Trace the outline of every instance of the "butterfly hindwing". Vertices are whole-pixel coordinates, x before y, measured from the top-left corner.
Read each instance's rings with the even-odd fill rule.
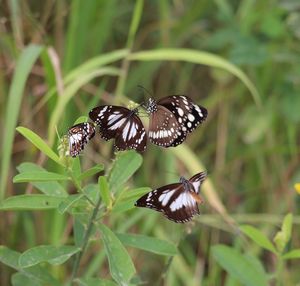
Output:
[[[145,129],[140,119],[136,116],[130,119],[129,119],[125,122],[124,127],[120,133],[116,136],[115,145],[115,149],[119,151],[125,150],[128,149],[134,149],[138,151],[138,152],[142,152],[145,151],[147,143],[147,138]]]
[[[89,116],[99,127],[101,137],[106,140],[115,139],[115,143],[114,145],[116,150],[136,149],[137,151],[142,152],[146,149],[147,138],[145,129],[140,119],[136,114],[138,110],[130,110],[124,107],[118,106],[111,106],[105,105],[103,106],[99,106],[95,108],[90,111]]]
[[[84,123],[80,123],[73,126],[68,130],[69,150],[70,156],[75,157],[79,155],[79,154],[84,148],[88,141],[94,137],[95,133],[95,127],[92,123],[86,122]]]
[[[180,183],[171,184],[161,187],[146,194],[136,201],[135,205],[139,207],[144,207],[152,209],[161,212],[169,219],[175,222],[179,223],[183,223],[191,220],[193,216],[199,214],[198,203],[202,203],[203,201],[199,195],[199,190],[201,183],[205,177],[205,173],[198,173],[189,180],[182,178],[180,179]],[[194,188],[197,187],[197,190]]]

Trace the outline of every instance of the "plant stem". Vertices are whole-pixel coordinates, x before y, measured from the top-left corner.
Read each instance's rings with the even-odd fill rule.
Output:
[[[283,265],[284,267],[283,263],[283,259],[279,256],[278,257],[278,261],[276,267],[276,286],[280,286],[285,285],[282,282],[283,278],[282,280]]]
[[[83,241],[81,246],[81,250],[76,256],[75,262],[74,262],[72,274],[71,278],[71,282],[76,278],[79,267],[80,261],[85,250],[87,246],[88,242],[92,229],[94,221],[98,213],[101,202],[101,198],[99,195],[99,198],[91,216],[89,220],[87,229],[85,233]]]

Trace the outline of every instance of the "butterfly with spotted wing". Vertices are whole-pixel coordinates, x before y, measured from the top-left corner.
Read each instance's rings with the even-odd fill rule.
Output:
[[[124,107],[118,106],[111,106],[106,105],[93,108],[89,113],[89,117],[99,126],[100,132],[100,136],[107,141],[111,139],[116,139],[114,144],[115,150],[120,151],[128,149],[134,149],[140,152],[145,151],[147,142],[147,137],[145,129],[140,118],[137,116],[138,110],[137,108],[130,110]]]
[[[207,109],[194,103],[189,97],[181,95],[182,96],[168,96],[156,101],[152,98],[149,99],[148,103],[145,107],[150,116],[149,130],[148,135],[151,143],[164,147],[174,147],[182,143],[186,139],[187,135],[206,119],[207,115]]]
[[[94,137],[95,133],[95,127],[92,123],[86,122],[82,123],[80,123],[73,126],[69,128],[67,136],[68,137],[69,145],[69,154],[73,157],[74,157],[78,156],[80,152],[84,149],[85,145]]]
[[[136,201],[135,206],[140,207],[144,207],[156,210],[163,213],[168,219],[173,221],[177,223],[183,223],[191,220],[193,216],[199,214],[198,203],[203,203],[202,199],[199,195],[201,185],[206,178],[206,172],[200,172],[195,175],[188,180],[182,177],[180,179],[179,183],[170,184],[151,191],[140,198]]]

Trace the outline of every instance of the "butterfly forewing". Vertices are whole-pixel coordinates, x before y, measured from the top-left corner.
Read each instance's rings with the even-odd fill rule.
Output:
[[[137,201],[135,205],[139,207],[144,207],[156,210],[163,213],[167,218],[178,223],[183,223],[191,220],[194,215],[199,214],[199,211],[197,203],[203,203],[202,199],[198,195],[200,184],[198,186],[197,183],[202,180],[203,176],[199,174],[194,175],[189,181],[181,177],[180,183],[173,184],[167,185],[152,191],[147,194],[143,196]],[[198,191],[194,189],[197,187]]]
[[[181,127],[181,134],[172,142],[170,146],[174,147],[184,142],[188,134],[188,133],[192,132],[195,128],[205,120],[207,116],[207,111],[205,108],[194,103],[189,97],[181,95],[182,96],[177,96],[169,96],[159,100],[157,104],[165,106],[168,109],[173,113]]]
[[[75,157],[79,155],[79,154],[84,148],[88,141],[94,137],[95,133],[95,127],[92,123],[86,122],[85,123],[81,123],[73,126],[68,130],[69,148],[69,152],[72,157]]]
[[[130,110],[124,107],[118,106],[100,106],[95,108],[90,111],[89,116],[95,123],[99,125],[100,134],[102,138],[106,140],[115,139],[115,143],[114,145],[116,150],[136,149],[137,151],[142,152],[146,149],[147,138],[145,130],[143,125],[140,119],[136,114],[138,110]]]
[[[189,182],[193,185],[195,193],[199,194],[201,185],[203,183],[207,176],[207,173],[205,172],[201,172],[194,175],[194,176],[189,179]]]

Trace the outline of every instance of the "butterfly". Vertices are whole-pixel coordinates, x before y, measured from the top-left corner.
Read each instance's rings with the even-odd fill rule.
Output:
[[[183,223],[191,220],[193,216],[199,214],[198,203],[203,203],[202,199],[199,195],[201,185],[206,178],[206,172],[200,172],[195,175],[188,180],[181,176],[179,183],[170,184],[151,191],[140,198],[136,201],[135,206],[140,207],[144,207],[156,210],[163,213],[168,219],[173,221],[177,223]]]
[[[69,128],[67,136],[68,136],[69,142],[69,154],[73,157],[75,157],[79,155],[79,154],[84,148],[88,141],[94,137],[95,133],[95,127],[92,123],[86,122],[82,123],[80,123],[73,126]]]
[[[106,140],[115,139],[114,148],[118,151],[129,149],[134,149],[140,152],[145,151],[147,143],[147,137],[145,129],[141,120],[137,115],[139,109],[130,110],[124,107],[118,106],[111,106],[106,105],[93,108],[89,113],[89,117],[99,126],[100,132],[101,137]]]
[[[208,113],[207,109],[194,103],[189,97],[181,95],[182,96],[174,96],[165,97],[157,101],[152,98],[149,99],[148,103],[145,107],[150,116],[149,130],[148,134],[150,142],[157,145],[165,147],[174,147],[182,143],[186,139],[187,135],[206,119]]]

